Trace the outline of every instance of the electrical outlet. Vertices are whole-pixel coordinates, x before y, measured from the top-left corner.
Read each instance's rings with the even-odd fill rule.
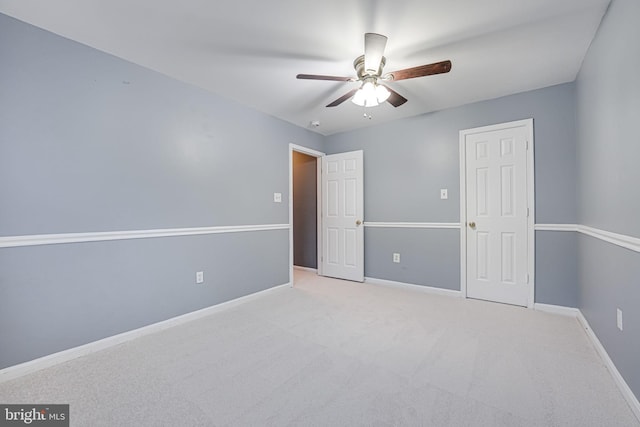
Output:
[[[280,193],[274,193],[274,199],[273,199],[275,203],[281,203],[282,201],[282,194]]]
[[[393,262],[396,263],[400,263],[400,254],[398,253],[393,253]]]
[[[624,330],[623,329],[623,323],[622,314],[622,310],[618,308],[617,311],[617,326],[620,331]]]
[[[448,199],[448,190],[446,189],[441,189],[440,192],[440,198],[443,199]]]
[[[202,284],[204,281],[204,272],[200,271],[198,272],[196,272],[196,284]]]

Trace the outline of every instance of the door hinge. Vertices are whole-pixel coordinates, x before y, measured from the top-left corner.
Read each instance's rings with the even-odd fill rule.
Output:
[[[526,150],[529,150],[529,142],[527,139],[526,144]]]
[[[526,284],[529,284],[529,279],[530,281],[529,275],[527,272],[526,277]]]
[[[530,215],[530,208],[527,208],[527,217],[531,216]]]

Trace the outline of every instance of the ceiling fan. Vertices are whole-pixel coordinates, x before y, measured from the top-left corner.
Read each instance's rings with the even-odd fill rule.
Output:
[[[444,73],[448,73],[451,69],[451,61],[448,60],[405,69],[383,74],[383,70],[387,59],[383,56],[387,41],[387,37],[376,33],[366,33],[364,39],[364,54],[354,59],[354,68],[358,77],[346,77],[306,74],[297,74],[296,79],[321,80],[351,82],[362,82],[360,88],[351,90],[325,107],[336,107],[351,98],[356,105],[367,107],[376,106],[386,101],[395,107],[403,106],[407,99],[381,82],[395,81]]]

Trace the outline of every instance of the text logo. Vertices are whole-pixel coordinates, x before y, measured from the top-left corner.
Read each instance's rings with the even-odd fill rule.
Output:
[[[19,426],[59,427],[69,427],[69,404],[0,404],[0,427]]]

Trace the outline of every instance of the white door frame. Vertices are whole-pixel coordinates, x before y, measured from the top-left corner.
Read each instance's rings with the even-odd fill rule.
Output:
[[[290,143],[289,146],[289,282],[290,286],[294,286],[294,276],[293,269],[294,263],[293,240],[293,153],[294,151],[318,158],[323,158],[326,154],[306,147]],[[317,212],[317,269],[318,275],[322,275],[322,265],[321,261],[322,249],[321,216],[321,204],[322,200],[321,183],[321,161],[317,161]]]
[[[527,224],[528,252],[528,262],[527,269],[529,280],[528,284],[529,288],[528,307],[533,309],[535,294],[535,235],[534,226],[535,222],[534,149],[533,118],[463,130],[459,134],[460,158],[460,238],[461,293],[463,297],[467,299],[467,263],[466,250],[467,242],[466,235],[467,231],[466,192],[466,150],[465,146],[466,136],[473,134],[519,127],[525,127],[527,132],[527,201],[529,212]]]

